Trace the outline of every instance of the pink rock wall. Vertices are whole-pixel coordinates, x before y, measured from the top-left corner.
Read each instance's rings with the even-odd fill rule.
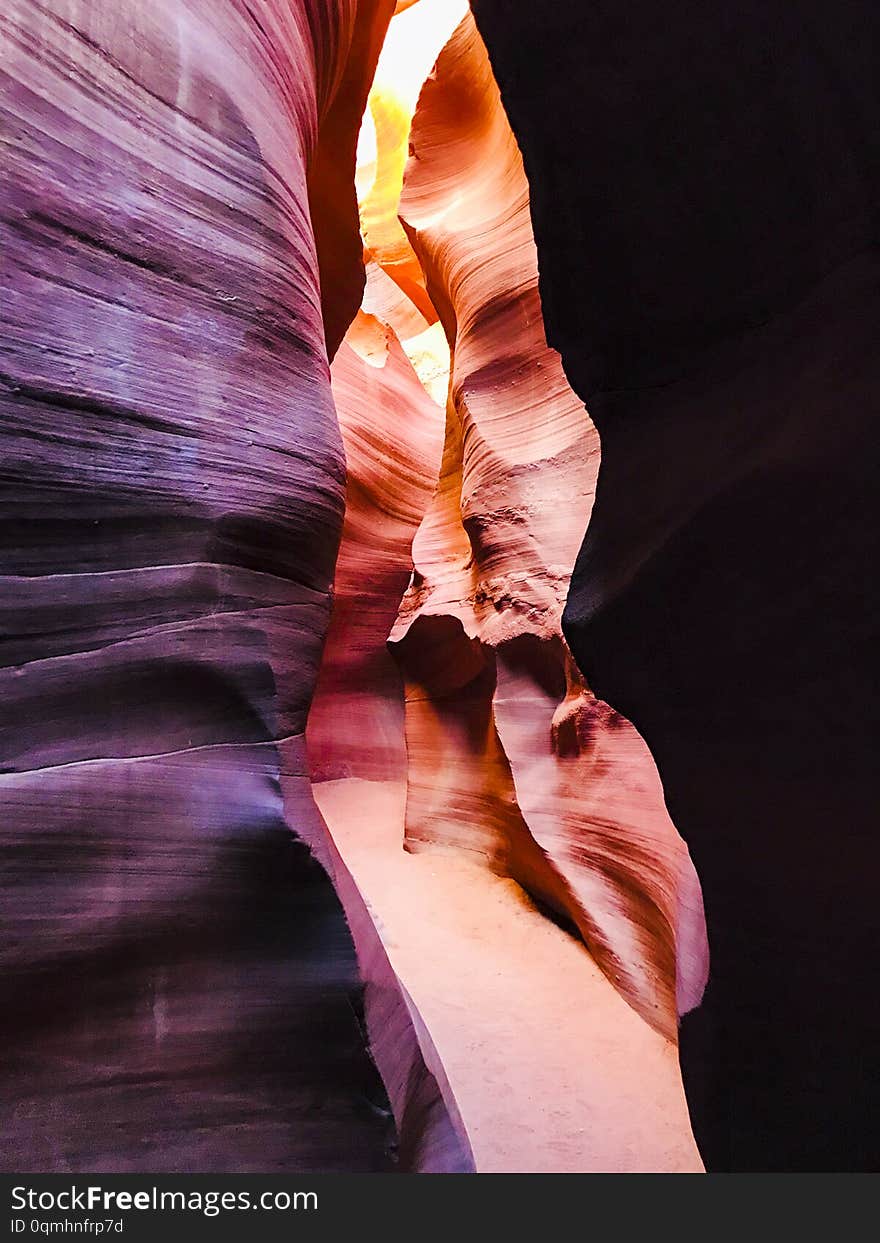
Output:
[[[3,1010],[11,1020],[5,1043],[4,1114],[11,1132],[3,1160],[26,1169],[392,1169],[394,1135],[387,1099],[357,1025],[360,985],[350,933],[326,876],[299,842],[322,832],[298,754],[322,646],[343,509],[344,461],[329,384],[325,332],[332,349],[355,310],[363,283],[352,181],[357,128],[390,4],[351,0],[280,3],[14,3],[2,14],[2,86],[6,159],[2,197],[2,664]],[[318,267],[330,272],[322,317]],[[320,219],[318,260],[311,219]]]

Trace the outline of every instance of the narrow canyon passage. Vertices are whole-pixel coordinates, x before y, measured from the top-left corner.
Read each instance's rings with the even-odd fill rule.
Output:
[[[4,1016],[1,1168],[72,1172],[593,1172],[875,1168],[877,1161],[876,845],[872,830],[876,702],[865,674],[876,631],[871,589],[875,522],[877,53],[865,14],[831,22],[817,0],[744,7],[556,4],[444,0],[10,0],[0,18],[0,95],[4,158],[0,191],[0,1003]]]
[[[653,761],[630,725],[592,697],[567,653],[559,623],[574,559],[589,516],[600,453],[587,416],[544,340],[525,177],[481,41],[466,6],[423,0],[391,20],[362,130],[358,175],[367,278],[363,304],[333,364],[333,390],[347,457],[347,499],[332,617],[307,733],[315,797],[336,847],[373,914],[388,956],[433,1042],[452,1112],[466,1136],[478,1170],[683,1170],[700,1168],[684,1105],[676,1054],[676,941],[680,966],[679,997],[688,1006],[699,998],[706,968],[699,889],[685,850],[667,817]]]

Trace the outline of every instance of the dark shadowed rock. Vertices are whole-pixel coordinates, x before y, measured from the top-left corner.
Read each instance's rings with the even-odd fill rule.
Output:
[[[634,722],[655,753],[674,822],[687,840],[704,888],[713,963],[704,1006],[683,1022],[682,1061],[695,1129],[706,1163],[714,1169],[872,1169],[880,1161],[878,1039],[875,788],[876,684],[869,672],[876,647],[876,565],[880,288],[877,248],[878,19],[869,3],[834,6],[807,0],[754,4],[533,4],[475,0],[475,11],[529,175],[546,328],[601,435],[602,463],[591,524],[574,572],[564,619],[565,634],[593,689]]]

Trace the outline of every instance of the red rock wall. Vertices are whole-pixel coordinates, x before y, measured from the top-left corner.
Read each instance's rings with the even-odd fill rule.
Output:
[[[544,340],[525,176],[479,37],[467,17],[443,49],[421,92],[411,131],[403,104],[384,83],[382,64],[370,105],[376,128],[376,157],[359,174],[368,283],[362,310],[333,363],[333,388],[347,456],[347,501],[331,624],[307,732],[315,795],[347,873],[372,913],[392,966],[418,1016],[425,1060],[431,1064],[455,1137],[479,1169],[698,1169],[675,1064],[676,984],[682,1009],[698,1000],[707,965],[700,895],[688,857],[666,814],[654,764],[634,728],[591,695],[567,652],[559,624],[571,569],[592,505],[598,461],[596,433]],[[440,351],[427,361],[414,347],[438,313],[453,357],[448,403],[438,406]]]
[[[438,487],[413,545],[414,577],[392,637],[408,683],[407,736],[410,763],[406,845],[445,844],[476,852],[573,923],[601,967],[649,1022],[674,1039],[678,906],[692,910],[681,945],[681,1001],[688,1009],[700,995],[704,965],[698,889],[687,855],[666,814],[654,764],[633,727],[593,696],[569,656],[559,622],[577,548],[589,518],[599,461],[598,439],[555,354],[545,344],[525,176],[480,37],[468,17],[445,48],[422,93],[412,130],[401,213],[447,331],[453,358],[444,455]]]

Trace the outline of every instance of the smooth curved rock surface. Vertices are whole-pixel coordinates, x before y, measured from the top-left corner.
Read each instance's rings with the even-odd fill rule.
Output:
[[[339,200],[335,180],[352,181],[357,127],[390,4],[337,0],[287,3],[13,3],[1,17],[4,129],[2,342],[2,747],[4,1098],[4,1166],[42,1170],[392,1170],[395,1135],[387,1097],[365,1046],[355,948],[335,890],[303,842],[322,831],[298,754],[323,641],[343,508],[344,462],[329,383],[312,216],[321,213],[322,254],[336,274],[324,302],[330,348],[354,313],[364,285],[353,190]],[[329,175],[323,143],[335,147]]]
[[[567,0],[552,6],[473,0],[529,178],[546,329],[602,437],[602,466],[590,527],[573,575],[563,628],[590,685],[638,726],[657,760],[671,814],[690,846],[705,893],[712,966],[706,1000],[682,1027],[682,1062],[696,1136],[711,1170],[875,1170],[880,1162],[880,1015],[873,962],[878,932],[874,682],[878,367],[877,134],[880,29],[873,5],[835,7],[809,0],[734,7],[717,4],[598,6]]]
[[[391,964],[421,1022],[419,1033],[452,1126],[435,1150],[481,1171],[699,1170],[685,1110],[675,1051],[675,930],[690,897],[694,919],[681,938],[694,957],[682,979],[698,993],[704,960],[699,897],[680,842],[665,815],[653,764],[636,732],[590,696],[565,652],[559,626],[564,590],[588,511],[595,477],[596,451],[567,448],[581,433],[583,413],[543,340],[524,176],[478,37],[468,19],[444,48],[421,93],[411,132],[403,100],[396,127],[369,126],[403,98],[388,60],[401,29],[395,17],[380,62],[360,147],[358,178],[368,271],[363,308],[333,363],[333,389],[348,460],[347,508],[334,591],[334,610],[307,733],[314,792],[337,852],[372,915]],[[415,346],[435,312],[424,301],[435,297],[453,350],[452,403],[445,415],[441,352],[428,358]],[[403,141],[410,147],[401,212],[407,232],[394,233],[399,185],[386,173]],[[466,473],[472,522],[465,531],[456,489]],[[571,912],[591,934],[596,962],[566,917]],[[489,607],[504,580],[517,585],[497,607]],[[554,900],[555,914],[529,896]],[[395,616],[411,574],[401,619]]]
[[[676,940],[680,907],[694,911],[679,947],[682,1008],[699,999],[705,966],[699,892],[687,854],[666,814],[654,764],[633,727],[593,696],[570,659],[559,625],[573,561],[590,513],[598,464],[598,442],[544,337],[526,179],[482,42],[468,16],[447,44],[423,90],[413,125],[400,212],[449,338],[452,360],[444,452],[437,490],[413,545],[414,576],[392,636],[408,684],[407,741],[410,764],[406,831],[409,850],[428,842],[473,851],[573,923],[601,968],[647,1021],[672,1040],[676,1031]]]
[[[604,978],[581,943],[534,905],[519,885],[475,864],[472,850],[404,852],[408,765],[402,680],[385,644],[410,572],[412,541],[438,472],[444,417],[419,383],[400,344],[387,328],[363,315],[352,327],[333,364],[333,389],[348,459],[348,499],[334,592],[334,610],[307,732],[314,795],[329,829],[335,872],[350,921],[358,900],[366,906],[413,1014],[422,1063],[431,1073],[406,1084],[403,1101],[416,1099],[415,1081],[432,1105],[410,1122],[405,1110],[399,1123],[402,1154],[409,1135],[420,1140],[419,1169],[542,1172],[598,1170],[695,1170],[700,1168],[688,1127],[674,1046],[645,1023]],[[384,1042],[395,1040],[393,1003],[375,1026],[373,1049],[384,1075]],[[396,1112],[400,1112],[394,1082],[385,1077]],[[368,970],[366,1003],[369,1022],[372,984]]]
[[[713,966],[705,1002],[683,1020],[682,1057],[694,1127],[710,1169],[876,1168],[876,848],[870,825],[876,704],[865,672],[876,637],[868,532],[876,529],[876,18],[860,3],[837,15],[811,0],[727,9],[476,3],[519,146],[464,0],[121,0],[13,0],[0,20],[3,129],[0,427],[0,836],[3,848],[4,1163],[39,1170],[679,1171],[700,1169],[678,1070],[677,1017],[699,1003],[708,968],[701,894],[679,826],[699,863],[710,914]]]

